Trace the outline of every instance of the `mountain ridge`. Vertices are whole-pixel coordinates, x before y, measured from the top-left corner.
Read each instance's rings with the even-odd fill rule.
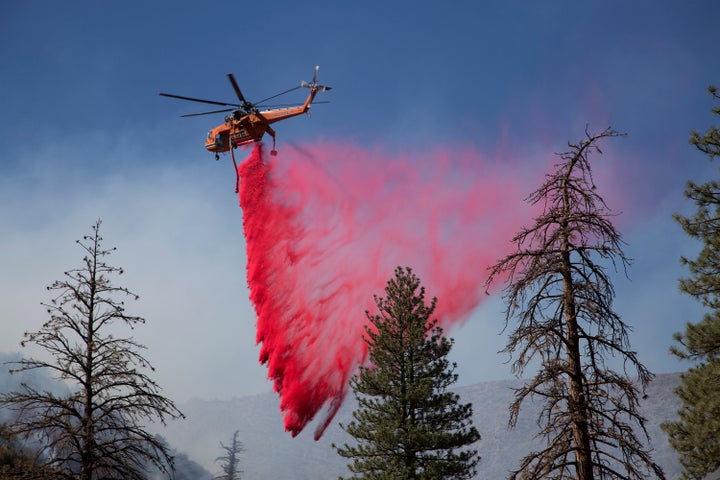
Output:
[[[350,395],[324,434],[317,442],[312,439],[313,424],[294,439],[283,428],[278,396],[273,393],[264,393],[227,400],[206,400],[195,398],[178,405],[187,417],[183,422],[172,422],[161,432],[170,443],[212,472],[219,469],[214,461],[221,453],[220,442],[227,444],[235,430],[239,430],[239,438],[246,448],[240,460],[245,479],[290,477],[301,480],[347,476],[346,460],[337,454],[332,444],[352,443],[352,439],[338,426],[349,422],[356,402]],[[513,389],[522,385],[523,380],[504,380],[479,383],[453,389],[460,395],[462,403],[473,403],[473,423],[483,437],[476,446],[482,458],[478,466],[477,479],[505,478],[510,470],[516,468],[522,458],[542,444],[542,440],[535,437],[538,430],[536,420],[539,403],[529,403],[522,410],[515,429],[508,429],[508,407],[513,398]],[[650,437],[654,460],[664,468],[668,480],[679,478],[680,468],[677,458],[660,426],[664,421],[676,418],[680,403],[673,391],[680,383],[680,373],[657,374],[647,390],[647,397],[641,401],[641,412],[647,420],[646,426]]]

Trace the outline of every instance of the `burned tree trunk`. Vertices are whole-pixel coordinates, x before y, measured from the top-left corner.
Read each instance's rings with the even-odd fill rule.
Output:
[[[505,351],[514,356],[513,369],[519,376],[532,361],[538,362],[539,370],[529,383],[518,390],[510,409],[510,425],[515,426],[523,401],[529,397],[540,396],[544,402],[537,422],[547,447],[525,457],[510,478],[537,479],[645,479],[649,474],[664,479],[663,471],[652,461],[649,451],[633,432],[638,429],[647,437],[644,418],[638,413],[638,399],[652,376],[630,348],[628,337],[629,328],[612,308],[614,289],[602,261],[624,268],[630,264],[622,249],[622,239],[610,220],[612,216],[603,199],[597,194],[590,167],[589,156],[591,152],[601,153],[597,144],[601,139],[620,135],[611,128],[596,135],[589,134],[577,144],[569,144],[570,151],[560,154],[560,162],[528,200],[532,204],[543,205],[543,210],[531,227],[522,229],[513,239],[518,249],[492,267],[488,286],[498,277],[506,278],[506,328],[516,318],[518,326],[510,332]],[[620,357],[625,368],[620,373],[606,365],[607,357]]]

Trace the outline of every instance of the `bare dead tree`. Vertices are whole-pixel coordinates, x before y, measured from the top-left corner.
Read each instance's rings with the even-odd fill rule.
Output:
[[[630,261],[622,250],[623,240],[611,221],[612,214],[596,190],[589,162],[591,152],[601,153],[597,143],[602,139],[621,135],[609,128],[593,136],[586,130],[586,137],[576,144],[569,143],[569,151],[559,154],[561,160],[539,188],[528,197],[527,201],[544,208],[531,227],[523,229],[512,239],[518,249],[492,266],[487,286],[497,278],[505,278],[505,329],[516,318],[517,326],[511,331],[504,352],[511,354],[513,372],[520,377],[531,362],[539,365],[537,373],[527,384],[515,392],[515,399],[510,408],[510,426],[515,427],[523,401],[538,396],[543,402],[537,422],[547,447],[525,457],[510,479],[644,479],[651,475],[664,479],[663,470],[652,461],[650,453],[634,430],[639,429],[649,441],[644,420],[638,410],[638,399],[653,376],[643,365],[629,346],[629,327],[611,307],[615,292],[605,265],[625,270]],[[623,370],[614,371],[608,360],[613,357]]]
[[[226,452],[225,455],[216,458],[216,462],[220,462],[222,473],[214,477],[214,480],[240,480],[243,472],[239,467],[239,455],[245,451],[243,443],[238,439],[239,431],[235,431],[230,445],[224,445],[221,441],[220,444],[221,448]]]
[[[153,464],[166,473],[172,470],[173,460],[166,446],[155,436],[145,430],[144,422],[158,420],[164,424],[166,419],[183,417],[171,400],[161,396],[159,386],[142,371],[153,367],[139,351],[146,348],[131,338],[117,338],[114,334],[120,325],[132,328],[145,322],[141,317],[128,315],[125,311],[124,298],[138,299],[129,289],[112,285],[111,276],[123,274],[123,269],[106,264],[104,258],[116,249],[104,249],[99,231],[101,223],[99,219],[92,227],[93,234],[77,241],[85,253],[82,267],[65,272],[65,277],[46,288],[55,294],[50,303],[44,304],[50,317],[38,332],[26,332],[20,345],[34,344],[49,353],[53,360],[24,359],[16,363],[15,372],[45,368],[76,388],[67,396],[59,396],[21,383],[20,391],[0,395],[0,404],[12,407],[17,415],[13,428],[16,433],[34,437],[44,446],[47,465],[53,469],[57,478],[92,480],[111,478],[142,480],[147,464]]]

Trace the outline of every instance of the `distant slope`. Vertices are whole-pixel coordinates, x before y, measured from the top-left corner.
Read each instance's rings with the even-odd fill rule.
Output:
[[[238,429],[246,450],[241,459],[245,480],[284,478],[303,480],[331,479],[347,473],[345,460],[337,455],[331,443],[342,444],[351,440],[338,426],[338,421],[344,424],[349,423],[355,402],[349,398],[321,440],[315,443],[312,438],[312,428],[293,439],[283,430],[277,395],[271,393],[224,401],[192,400],[179,406],[186,415],[188,420],[172,422],[162,433],[175,446],[213,472],[219,471],[213,460],[222,454],[219,442],[228,443],[234,431]],[[540,444],[534,437],[536,432],[536,409],[526,408],[514,430],[507,430],[508,407],[513,395],[512,389],[522,383],[516,380],[482,383],[457,389],[464,402],[472,402],[474,410],[474,424],[483,437],[478,446],[481,457],[477,479],[503,479],[511,468],[515,468],[521,458]],[[654,458],[665,470],[668,480],[677,479],[680,469],[676,457],[659,426],[665,420],[675,418],[680,404],[672,392],[679,382],[679,374],[664,374],[657,376],[648,390],[648,398],[643,401],[643,413],[648,419],[647,426],[655,449]]]

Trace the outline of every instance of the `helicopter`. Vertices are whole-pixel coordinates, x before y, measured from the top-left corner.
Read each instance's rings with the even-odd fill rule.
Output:
[[[270,124],[308,112],[318,92],[331,90],[331,87],[317,84],[317,77],[319,66],[315,66],[313,77],[311,82],[302,81],[300,85],[262,100],[256,103],[248,102],[243,95],[233,74],[229,73],[228,78],[240,103],[230,103],[196,98],[166,93],[158,93],[162,96],[184,100],[228,107],[223,109],[182,115],[180,117],[189,117],[230,112],[225,118],[225,122],[210,130],[205,141],[205,148],[209,151],[214,153],[217,161],[220,153],[230,151],[238,147],[260,141],[267,132],[273,139],[273,147],[270,155],[278,155],[275,146],[276,134]],[[260,110],[265,102],[300,88],[310,88],[310,93],[302,105],[280,108]]]

